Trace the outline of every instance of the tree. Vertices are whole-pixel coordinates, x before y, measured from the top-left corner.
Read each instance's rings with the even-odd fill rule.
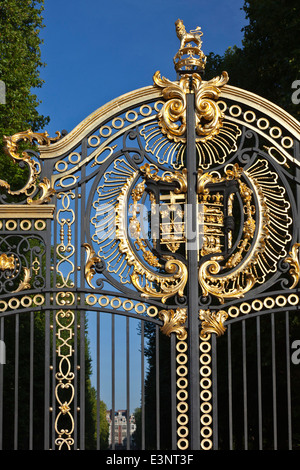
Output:
[[[3,135],[10,135],[29,129],[36,131],[48,124],[50,118],[39,114],[37,109],[40,102],[33,90],[41,87],[44,82],[40,76],[40,69],[46,65],[41,60],[40,46],[43,42],[39,35],[41,30],[44,26],[42,14],[44,7],[44,0],[2,0],[0,6],[0,78],[6,85],[6,104],[0,104],[0,169],[1,179],[8,181],[11,185],[13,190],[23,186],[23,182],[27,177],[26,171],[16,167],[3,151]]]
[[[244,34],[241,48],[236,46],[228,48],[222,56],[209,53],[207,61],[206,76],[210,78],[225,70],[229,72],[230,84],[253,92],[271,101],[284,109],[296,118],[300,119],[300,106],[292,100],[292,96],[295,91],[292,87],[295,81],[300,80],[300,48],[299,44],[300,22],[300,3],[296,0],[287,1],[283,0],[245,0],[243,9],[249,22],[242,30]]]

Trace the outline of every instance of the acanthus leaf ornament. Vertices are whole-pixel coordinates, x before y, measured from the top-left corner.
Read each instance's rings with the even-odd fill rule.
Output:
[[[91,282],[95,274],[95,264],[99,263],[101,261],[100,257],[96,256],[95,252],[89,243],[84,243],[82,246],[85,248],[87,256],[85,268],[85,277],[87,282],[90,287],[94,289],[94,287]]]
[[[21,281],[18,287],[14,292],[15,293],[17,293],[27,289],[30,289],[31,273],[29,268],[25,267],[23,269],[24,273],[24,277],[23,281]]]
[[[223,72],[220,77],[216,77],[208,81],[202,80],[201,76],[196,73],[189,75],[183,75],[178,82],[173,82],[165,78],[161,78],[159,70],[154,75],[153,79],[155,84],[162,89],[162,94],[166,101],[158,115],[159,124],[162,132],[170,139],[176,141],[186,142],[186,94],[192,91],[195,95],[196,142],[200,142],[204,143],[218,134],[223,123],[224,115],[217,103],[221,93],[221,88],[228,82],[229,78],[227,72]]]
[[[207,81],[203,80],[200,74],[205,68],[206,58],[201,49],[201,39],[202,33],[199,27],[195,30],[187,33],[181,20],[177,20],[176,25],[176,30],[181,42],[180,49],[174,58],[175,68],[180,77],[178,81],[172,81],[162,76],[158,70],[153,77],[154,85],[160,88],[164,102],[162,107],[158,112],[157,117],[158,121],[156,125],[152,122],[144,126],[140,132],[146,141],[146,149],[154,155],[160,163],[170,162],[174,169],[181,169],[184,165],[184,153],[186,145],[186,96],[190,93],[194,94],[195,100],[195,113],[196,149],[199,160],[199,168],[208,169],[213,163],[222,164],[229,154],[237,150],[237,141],[242,132],[235,123],[225,119],[225,115],[218,103],[223,88],[229,81],[228,73],[224,71],[221,75]]]
[[[177,339],[182,340],[187,339],[187,333],[184,325],[187,319],[187,308],[178,308],[175,310],[172,309],[168,310],[161,310],[159,313],[159,319],[163,320],[164,324],[161,328],[161,330],[165,335],[169,336],[173,333],[176,333]]]
[[[209,310],[205,310],[201,309],[199,312],[199,318],[202,322],[202,329],[200,334],[201,338],[205,338],[212,333],[217,335],[218,337],[224,334],[226,330],[224,323],[228,317],[228,313],[223,310],[219,310],[218,312],[213,312]]]

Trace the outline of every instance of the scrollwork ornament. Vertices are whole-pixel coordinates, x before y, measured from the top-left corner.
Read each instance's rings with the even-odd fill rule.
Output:
[[[58,342],[58,354],[59,360],[58,371],[55,376],[57,383],[55,389],[55,396],[58,403],[58,407],[59,411],[56,417],[55,424],[55,429],[57,436],[55,443],[60,450],[65,446],[69,451],[74,443],[73,433],[75,425],[72,413],[72,407],[75,391],[73,382],[75,375],[72,369],[70,358],[72,355],[72,346],[71,342],[73,338],[73,326],[75,317],[73,312],[69,310],[67,311],[61,310],[56,313],[56,316]],[[66,391],[69,392],[66,397]]]
[[[292,277],[293,278],[293,282],[289,289],[291,289],[295,288],[299,282],[300,276],[300,267],[298,254],[300,245],[300,243],[295,243],[289,253],[289,255],[284,261],[290,265],[290,268],[289,273]]]
[[[126,183],[122,188],[118,198],[118,202],[116,205],[116,237],[119,241],[118,250],[126,257],[126,261],[129,266],[133,268],[133,272],[130,275],[131,282],[138,291],[141,292],[141,296],[147,298],[159,298],[163,304],[167,299],[176,295],[183,296],[187,280],[187,267],[182,261],[171,258],[167,260],[163,267],[166,274],[157,273],[149,268],[143,263],[139,259],[131,247],[126,230],[125,209],[129,192],[131,192],[134,202],[132,211],[133,215],[130,228],[132,236],[138,241],[139,239],[139,227],[135,218],[136,203],[141,197],[144,191],[144,182],[138,184],[135,188],[131,189],[135,177],[135,173],[133,177],[128,179]],[[158,261],[156,257],[148,256],[148,251],[141,243],[139,246],[143,253],[144,260],[150,262],[150,266],[157,265]]]
[[[162,89],[162,94],[166,101],[158,115],[159,124],[163,133],[170,139],[176,142],[186,142],[186,94],[192,91],[195,95],[196,142],[205,142],[211,139],[220,132],[224,116],[219,107],[217,101],[221,93],[221,89],[229,80],[227,72],[223,72],[220,77],[216,77],[208,81],[203,81],[200,75],[195,73],[191,75],[183,75],[179,82],[173,82],[165,78],[161,78],[159,70],[153,76],[154,83]]]

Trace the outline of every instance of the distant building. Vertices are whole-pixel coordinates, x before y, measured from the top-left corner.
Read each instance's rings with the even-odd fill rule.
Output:
[[[114,416],[114,437],[113,434],[113,429],[112,410],[106,410],[106,418],[109,424],[109,449],[114,444],[115,449],[126,449],[127,445],[127,436],[129,431],[130,444],[130,448],[133,448],[132,441],[132,436],[136,429],[135,417],[132,413],[129,417],[129,423],[127,417],[127,410],[119,410],[115,411]]]

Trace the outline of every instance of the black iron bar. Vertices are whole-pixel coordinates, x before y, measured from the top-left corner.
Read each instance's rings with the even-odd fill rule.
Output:
[[[3,372],[4,364],[0,364],[0,450],[4,449],[3,448]],[[0,322],[0,340],[5,342],[4,333],[4,317],[1,317]]]
[[[111,343],[112,341],[111,348],[111,359],[112,387],[112,414],[111,418],[112,422],[111,429],[111,446],[113,451],[115,448],[115,317],[114,313],[111,317]]]
[[[97,433],[96,431],[97,437],[97,450],[100,450],[100,363],[100,313],[101,312],[97,311],[97,347],[96,345],[97,351],[97,367],[96,365],[97,375],[96,381],[97,385],[97,421],[96,425]]]
[[[229,418],[228,422],[229,426],[229,449],[232,450],[233,448],[233,423],[232,404],[233,406],[232,397],[232,358],[231,353],[232,355],[231,346],[231,326],[229,323],[227,332],[228,340],[228,393],[228,406]]]
[[[212,403],[213,407],[212,411],[213,415],[213,421],[212,425],[213,431],[213,450],[218,450],[219,445],[218,438],[218,393],[217,376],[218,378],[217,371],[217,338],[215,334],[211,335],[212,357]]]
[[[292,424],[291,401],[291,379],[290,360],[291,362],[290,353],[290,340],[289,315],[289,311],[286,311],[285,315],[286,337],[286,361],[287,373],[286,371],[287,377],[287,410],[288,432],[288,446],[289,450],[292,450]]]
[[[171,345],[171,421],[172,437],[171,435],[172,443],[172,450],[177,450],[177,444],[176,421],[177,418],[176,405],[177,400],[176,397],[176,337],[172,334],[170,339]]]
[[[18,408],[19,404],[18,402],[19,396],[18,391],[19,393],[19,314],[17,314],[15,318],[15,366],[14,389],[14,450],[18,450]]]
[[[276,378],[276,358],[275,335],[275,320],[274,313],[271,313],[271,336],[272,358],[272,383],[273,405],[273,434],[274,446],[274,450],[277,450],[277,444],[278,446],[277,437],[277,401]]]
[[[85,449],[85,312],[80,312],[80,449],[83,450]],[[74,386],[78,386],[75,383]],[[74,410],[75,415],[76,410]]]
[[[130,450],[131,445],[130,444],[130,328],[129,317],[126,317],[126,391],[127,413],[127,446],[126,444],[127,450]]]
[[[142,450],[145,450],[145,381],[144,352],[144,321],[141,321],[141,446]]]
[[[259,450],[263,450],[262,427],[262,389],[261,366],[261,335],[260,322],[260,318],[258,315],[256,318],[256,328],[257,350],[257,387],[258,409],[258,430],[259,446]]]
[[[200,450],[200,386],[199,381],[200,377],[199,368],[199,344],[198,293],[199,289],[198,284],[198,249],[197,218],[198,214],[197,195],[197,168],[195,138],[195,97],[193,93],[186,93],[187,107],[187,135],[186,162],[188,182],[187,197],[187,214],[188,218],[186,228],[188,242],[187,247],[188,273],[187,287],[188,303],[188,343],[189,365],[189,374],[188,378],[189,386],[189,416],[190,446],[191,450]]]
[[[34,363],[34,312],[30,312],[30,363],[29,368],[30,372],[29,383],[29,436],[29,450],[33,450],[33,391]]]
[[[56,316],[56,312],[53,312],[52,315],[52,394],[51,392],[52,405],[51,422],[52,426],[51,441],[52,449],[55,449],[55,429],[56,409],[56,400],[55,391],[56,377],[55,379],[57,368],[57,355],[56,334],[57,332],[55,314]],[[50,324],[50,319],[49,322]]]
[[[78,389],[77,385],[78,379],[78,367],[77,369],[78,361],[78,327],[77,329],[78,323],[78,310],[73,313],[75,314],[74,325],[73,332],[74,330],[74,361],[73,365],[74,369],[74,400],[73,398],[74,404],[74,449],[78,449],[78,414],[76,411],[78,408]]]
[[[44,398],[44,449],[49,451],[50,443],[50,373],[51,375],[50,366],[50,311],[45,309],[45,347],[44,352],[45,356],[44,361],[45,374],[44,385],[45,389]],[[53,278],[54,274],[51,269],[52,267],[53,258],[55,255],[55,250],[51,251],[56,244],[52,244],[52,238],[51,233],[55,231],[55,225],[51,220],[47,220],[47,228],[45,238],[47,250],[46,251],[46,266],[50,268],[50,269],[46,269],[45,283],[46,287],[45,300],[45,307],[49,309],[50,301],[50,293],[53,288],[54,282]]]
[[[74,313],[75,316],[73,332],[74,330],[74,360],[73,364],[74,380],[74,400],[73,398],[74,406],[74,411],[73,415],[74,419],[74,449],[78,449],[78,419],[80,419],[76,410],[78,410],[78,403],[80,391],[78,385],[80,375],[78,368],[78,313],[77,309]],[[75,227],[73,231],[75,239],[74,246],[77,247],[79,232],[78,223],[74,223]],[[79,214],[78,193],[78,186],[75,189],[75,214]],[[78,266],[78,263],[80,259],[80,252],[75,248],[74,259],[74,267]],[[80,285],[79,274],[75,267],[74,277],[74,281],[75,285]]]
[[[85,345],[86,341],[85,320],[85,312],[81,310],[80,317],[80,379],[79,383],[80,389],[80,450],[85,450]],[[86,179],[86,167],[84,164],[81,168],[81,203],[80,201],[81,208],[81,213],[80,222],[81,230],[80,247],[86,241],[85,237],[86,223],[86,213],[84,209],[86,204],[87,195],[85,177]],[[87,156],[87,137],[82,142],[81,150],[83,161]],[[81,268],[80,275],[80,286],[85,287],[85,276],[84,269]],[[81,267],[85,266],[85,254],[83,249],[81,249],[80,256],[80,265]],[[81,308],[85,306],[85,298],[81,294],[80,299]],[[75,222],[75,228],[77,224],[77,219]],[[77,383],[73,385],[77,388]],[[76,410],[74,410],[75,415]]]
[[[243,400],[244,422],[244,449],[248,451],[248,422],[247,399],[247,365],[246,352],[247,348],[246,343],[246,320],[242,320],[242,352],[243,362],[242,360],[243,366]]]
[[[160,366],[159,368],[160,363],[160,359],[159,354],[160,356],[159,343],[159,328],[156,324],[155,330],[156,328],[156,350],[155,348],[156,354],[156,407],[156,450],[160,450]]]

